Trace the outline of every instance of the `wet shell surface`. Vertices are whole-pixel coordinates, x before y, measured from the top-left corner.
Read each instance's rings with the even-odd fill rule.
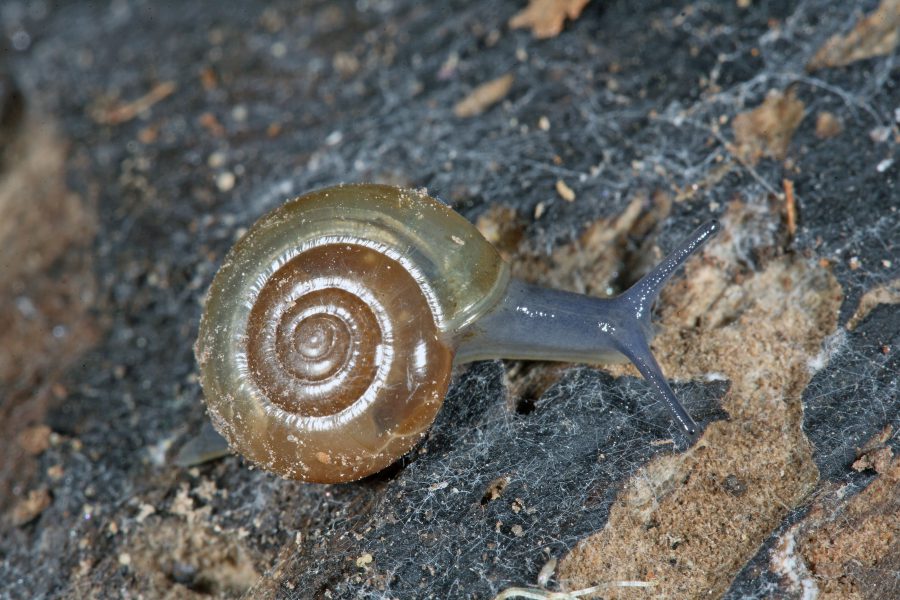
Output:
[[[262,217],[230,251],[210,287],[196,348],[208,410],[213,424],[235,450],[259,466],[286,477],[318,482],[337,482],[357,479],[382,469],[411,449],[433,422],[449,386],[455,334],[496,303],[508,281],[507,269],[497,253],[464,218],[424,193],[377,185],[349,185],[317,191],[293,200]]]

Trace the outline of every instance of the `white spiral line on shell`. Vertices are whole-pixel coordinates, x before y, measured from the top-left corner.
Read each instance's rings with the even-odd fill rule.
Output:
[[[256,399],[257,403],[268,416],[291,427],[308,431],[319,431],[332,430],[356,419],[376,400],[379,392],[385,383],[394,359],[393,327],[382,304],[377,300],[371,290],[348,278],[342,277],[317,277],[297,285],[290,291],[291,302],[306,293],[330,287],[342,289],[360,298],[371,309],[382,331],[382,341],[376,348],[376,374],[364,393],[355,401],[344,409],[332,415],[320,416],[308,416],[293,414],[272,403],[254,382],[248,363],[247,353],[243,350],[236,352],[235,358],[240,384],[240,392]],[[444,315],[433,288],[428,284],[420,270],[406,257],[383,244],[349,236],[323,236],[288,249],[271,261],[269,265],[258,274],[249,290],[245,302],[247,312],[251,310],[268,280],[282,267],[297,256],[308,250],[327,244],[343,244],[363,246],[385,255],[400,264],[416,281],[423,293],[439,328],[444,324]],[[235,334],[239,348],[246,348],[246,323],[240,323]]]

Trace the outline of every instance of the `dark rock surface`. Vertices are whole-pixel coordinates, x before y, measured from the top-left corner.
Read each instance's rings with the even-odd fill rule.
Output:
[[[644,567],[621,577],[662,580],[653,594],[742,597],[799,597],[802,582],[832,578],[797,544],[798,574],[772,567],[788,532],[825,506],[837,514],[888,475],[852,469],[861,449],[892,427],[876,446],[898,450],[900,315],[892,285],[900,276],[900,68],[897,49],[840,68],[804,69],[819,47],[879,5],[873,1],[646,2],[595,1],[555,39],[540,41],[505,24],[523,3],[379,1],[339,2],[10,2],[0,6],[5,47],[0,72],[0,306],[12,324],[0,331],[0,598],[142,597],[489,598],[508,586],[534,584],[542,567],[604,527],[623,496],[667,460],[678,486],[699,485],[687,467],[728,448],[724,434],[688,448],[639,378],[578,366],[550,369],[498,362],[478,364],[455,377],[444,409],[420,449],[386,471],[355,484],[324,486],[284,481],[250,468],[237,456],[186,470],[169,464],[170,455],[200,429],[205,418],[192,350],[204,292],[227,249],[256,218],[294,194],[343,181],[377,181],[427,188],[475,221],[497,203],[515,209],[524,226],[509,255],[529,266],[528,277],[603,290],[620,288],[656,245],[666,250],[708,215],[725,215],[726,234],[703,258],[726,299],[742,291],[773,313],[832,292],[822,281],[835,278],[841,293],[821,305],[838,316],[828,331],[808,331],[802,364],[784,365],[765,351],[754,357],[760,383],[730,387],[717,368],[690,357],[708,332],[742,326],[746,312],[679,325],[679,309],[663,309],[660,352],[682,398],[713,434],[741,425],[743,404],[765,417],[768,405],[788,406],[784,437],[796,446],[798,472],[819,472],[733,550],[734,532],[693,530],[670,544],[672,558],[636,548],[607,556],[610,564],[645,552]],[[806,111],[782,158],[740,159],[730,121],[761,104],[770,90],[794,93]],[[781,500],[775,482],[743,475],[735,458],[699,502],[724,494],[752,515],[754,502]],[[478,85],[511,72],[516,78],[506,98],[477,117],[458,119],[452,107]],[[621,228],[600,266],[566,263],[555,250],[591,251],[583,232],[595,222]],[[700,536],[740,564],[712,577],[675,554],[698,547]],[[888,598],[893,587],[846,567],[847,590]],[[662,299],[671,307],[716,285],[695,277]],[[605,581],[598,571],[560,571],[550,586]],[[802,373],[779,395],[770,394],[763,382],[788,369]],[[827,111],[842,124],[837,136],[816,136],[816,117]],[[784,267],[785,276],[766,295],[747,284]],[[797,227],[790,231],[784,179],[794,182]],[[896,536],[879,553],[880,565],[896,564],[900,541]],[[662,537],[668,527],[654,512],[641,526]],[[713,340],[714,356],[751,350]],[[566,203],[555,190],[560,179],[577,194]],[[900,515],[900,508],[873,500],[885,515]],[[66,162],[34,162],[61,151]],[[693,503],[675,515],[690,524]],[[766,446],[753,458],[764,471]]]

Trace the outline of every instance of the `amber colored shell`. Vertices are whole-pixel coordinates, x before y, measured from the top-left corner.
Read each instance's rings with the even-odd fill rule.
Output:
[[[424,193],[377,185],[346,185],[314,192],[289,202],[261,218],[229,253],[210,287],[196,348],[203,387],[212,423],[235,450],[258,465],[286,477],[321,483],[355,480],[382,469],[411,449],[431,424],[442,403],[450,379],[455,334],[498,301],[509,278],[500,256],[465,219]]]

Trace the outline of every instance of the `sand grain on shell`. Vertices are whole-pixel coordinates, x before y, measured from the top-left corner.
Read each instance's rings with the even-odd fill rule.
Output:
[[[741,272],[730,236],[734,235],[726,220],[726,231],[708,250],[705,258],[691,261],[683,278],[668,287],[660,304],[664,309],[654,350],[668,376],[678,380],[701,379],[713,372],[726,374],[733,385],[723,404],[732,419],[712,424],[690,452],[658,458],[639,471],[622,491],[603,530],[584,540],[560,563],[559,579],[567,589],[578,589],[602,582],[635,579],[658,581],[648,597],[671,598],[713,597],[724,592],[735,575],[787,513],[812,487],[819,476],[803,433],[800,396],[811,376],[806,364],[836,326],[842,291],[832,275],[813,261],[787,255],[773,259],[758,272]],[[627,592],[610,591],[603,598],[627,597]],[[613,370],[633,374],[625,365]]]

